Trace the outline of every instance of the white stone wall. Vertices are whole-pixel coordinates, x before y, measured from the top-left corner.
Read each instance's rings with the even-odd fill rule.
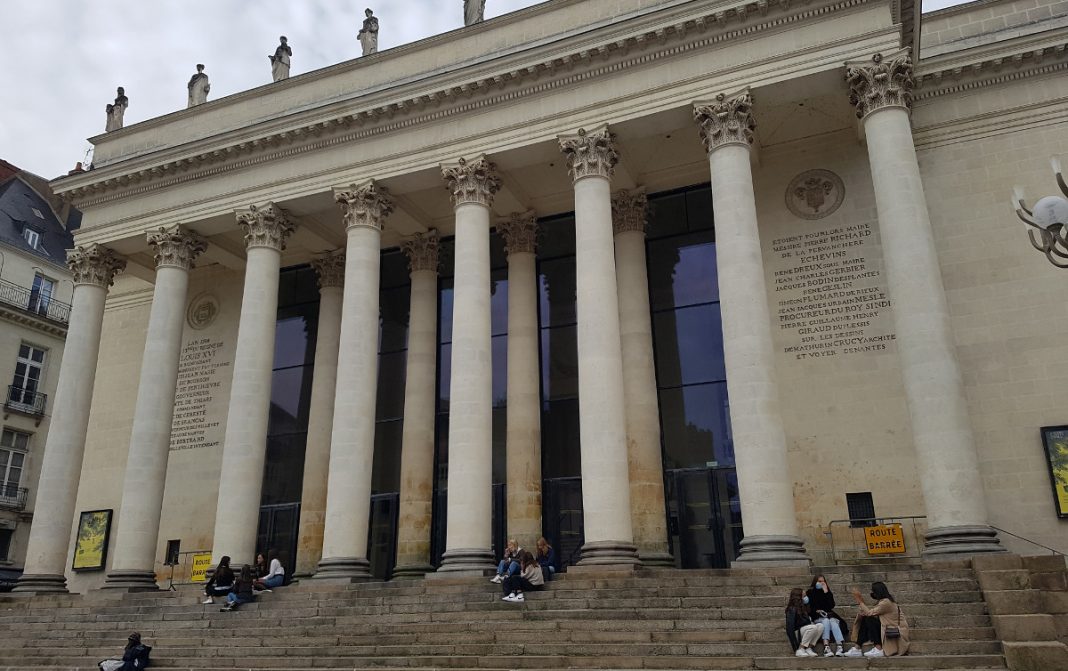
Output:
[[[925,58],[997,42],[1056,28],[1068,26],[1068,0],[981,0],[963,5],[925,14],[922,20],[921,43],[921,56]]]

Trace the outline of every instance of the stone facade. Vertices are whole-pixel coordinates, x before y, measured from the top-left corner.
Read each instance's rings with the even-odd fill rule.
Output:
[[[156,271],[144,235],[180,222],[208,242],[189,278],[179,372],[203,353],[214,363],[190,377],[205,377],[204,423],[184,412],[181,372],[154,560],[157,575],[167,540],[245,560],[255,549],[228,529],[224,548],[217,530],[254,514],[252,487],[241,498],[226,494],[238,477],[258,487],[260,472],[219,472],[227,448],[248,418],[236,409],[270,402],[232,390],[243,346],[267,357],[271,341],[264,333],[249,340],[242,302],[262,296],[280,269],[347,247],[327,494],[302,531],[297,564],[324,576],[367,579],[364,540],[374,458],[373,317],[379,306],[377,255],[431,232],[454,240],[448,524],[441,567],[450,572],[490,568],[491,446],[489,376],[502,369],[531,372],[537,305],[509,286],[521,354],[490,359],[490,227],[509,232],[529,210],[540,220],[574,211],[580,425],[586,542],[578,567],[670,561],[663,500],[678,493],[636,484],[635,437],[647,442],[659,429],[630,422],[629,402],[642,398],[641,414],[654,417],[655,394],[633,392],[653,383],[627,364],[647,355],[649,299],[626,288],[641,257],[640,226],[613,220],[612,196],[620,190],[655,195],[709,182],[716,231],[721,328],[745,540],[738,561],[828,561],[849,540],[847,493],[870,493],[876,515],[918,518],[909,548],[950,555],[1030,548],[994,526],[1057,548],[1068,545],[1066,521],[1056,518],[1039,427],[1067,423],[1057,392],[1068,382],[1057,335],[1068,326],[1057,292],[1061,275],[1030,247],[1007,202],[1013,186],[1023,186],[1031,202],[1056,191],[1048,156],[1068,153],[1063,124],[1068,106],[1061,9],[986,0],[932,14],[905,31],[921,31],[921,53],[904,53],[892,3],[822,1],[798,4],[561,0],[382,53],[372,65],[355,60],[96,137],[96,171],[59,180],[55,187],[86,212],[77,243],[106,245],[128,261],[126,277],[109,290],[76,510],[119,509]],[[428,473],[410,460],[403,465],[398,564],[407,576],[431,570]],[[412,261],[412,321],[423,335],[407,383],[429,386],[434,269]],[[537,473],[508,471],[509,526],[530,545],[538,527]],[[246,249],[236,218],[274,207],[291,226],[284,247]],[[538,414],[508,408],[510,465],[538,463]],[[535,292],[529,278],[545,245],[517,245],[512,231],[507,274]],[[1028,15],[1027,29],[969,41],[976,23]],[[408,395],[420,419],[405,443],[429,455],[427,398]],[[389,204],[359,208],[352,205],[357,190],[388,194]],[[67,576],[72,590],[100,586],[102,574]],[[424,64],[463,62],[446,77]]]

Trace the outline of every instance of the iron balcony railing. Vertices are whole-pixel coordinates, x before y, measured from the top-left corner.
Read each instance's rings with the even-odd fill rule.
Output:
[[[18,285],[5,280],[0,280],[0,302],[16,307],[33,314],[58,323],[67,324],[69,320],[71,308],[70,304],[64,303],[45,293]]]
[[[26,414],[40,416],[44,414],[47,397],[47,394],[29,390],[13,385],[9,385],[7,400],[5,403],[5,408]]]
[[[27,488],[21,488],[11,484],[0,484],[0,508],[12,509],[20,511],[24,509],[26,505],[28,492]]]

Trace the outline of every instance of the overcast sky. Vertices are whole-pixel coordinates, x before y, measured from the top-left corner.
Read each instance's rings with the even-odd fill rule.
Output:
[[[268,54],[273,54],[280,35],[286,35],[293,50],[291,74],[295,75],[360,56],[356,35],[369,5],[380,19],[379,47],[380,51],[462,26],[462,0],[34,0],[30,2],[0,0],[0,16],[5,58],[0,95],[0,158],[50,179],[62,175],[82,159],[90,145],[85,139],[104,131],[105,105],[113,100],[116,86],[124,86],[130,102],[124,121],[128,125],[185,107],[186,85],[197,63],[204,63],[211,82],[210,100],[271,82]],[[487,0],[486,18],[536,4],[540,0]],[[955,4],[958,0],[924,0],[924,11]]]

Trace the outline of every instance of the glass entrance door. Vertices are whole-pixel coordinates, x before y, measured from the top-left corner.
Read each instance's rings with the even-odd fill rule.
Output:
[[[277,551],[279,560],[287,572],[287,576],[292,576],[295,570],[300,510],[300,503],[288,503],[290,504],[265,505],[260,508],[259,526],[257,536],[257,551],[266,555],[271,548]]]
[[[399,493],[390,493],[373,495],[371,499],[368,546],[368,555],[371,575],[378,580],[389,580],[396,563],[396,534],[399,511]]]
[[[671,542],[676,561],[681,568],[727,568],[737,555],[742,534],[741,517],[736,474],[734,469],[695,468],[669,471],[667,477]]]

